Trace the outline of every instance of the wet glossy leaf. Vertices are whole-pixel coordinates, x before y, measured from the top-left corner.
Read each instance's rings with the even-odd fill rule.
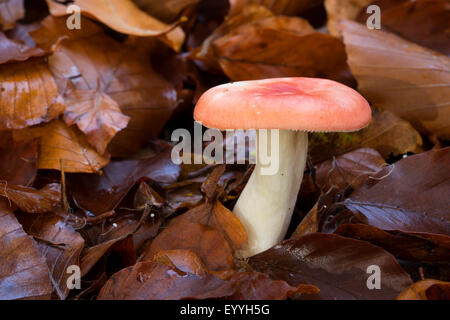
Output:
[[[288,240],[277,246],[251,258],[249,262],[254,269],[268,274],[271,278],[284,280],[293,286],[302,283],[308,283],[317,286],[321,291],[312,297],[316,299],[392,299],[412,283],[409,275],[402,269],[393,256],[380,248],[365,242],[330,234],[313,233],[293,240]],[[378,265],[382,273],[381,282],[381,290],[369,290],[367,286],[368,277],[367,268],[372,265]]]
[[[318,289],[310,285],[289,286],[285,281],[273,281],[266,275],[256,272],[224,272],[220,273],[209,271],[194,252],[186,250],[172,250],[160,252],[153,261],[141,262],[132,267],[123,270],[115,274],[105,285],[99,295],[98,299],[196,299],[221,298],[245,300],[284,299],[296,296],[303,293],[316,293]]]
[[[363,224],[343,224],[336,229],[335,233],[343,236],[366,241],[383,248],[399,259],[407,261],[413,261],[431,264],[446,264],[450,255],[450,236],[440,234],[403,232],[395,231],[385,231],[375,227]]]
[[[450,214],[448,210],[450,206],[450,166],[450,148],[439,149],[405,158],[379,172],[376,176],[375,184],[362,187],[355,191],[350,198],[344,201],[345,206],[351,210],[355,215],[362,214],[360,218],[365,223],[384,230],[399,230],[405,232],[420,232],[450,235]]]

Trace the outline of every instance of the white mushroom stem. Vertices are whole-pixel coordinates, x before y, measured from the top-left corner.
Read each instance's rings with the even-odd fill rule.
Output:
[[[279,130],[279,155],[271,155],[271,159],[278,156],[279,166],[277,172],[272,175],[263,175],[265,166],[259,161],[261,152],[259,143],[261,132],[257,132],[258,138],[257,148],[258,152],[258,159],[253,172],[246,186],[242,192],[233,210],[247,231],[248,243],[236,255],[243,258],[249,257],[266,250],[279,243],[284,238],[291,219],[302,179],[306,160],[308,145],[308,138],[306,132],[286,130]]]

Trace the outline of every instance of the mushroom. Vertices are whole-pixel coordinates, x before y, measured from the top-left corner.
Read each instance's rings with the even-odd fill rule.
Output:
[[[258,160],[253,172],[232,211],[240,220],[247,232],[248,240],[244,247],[236,254],[241,258],[249,257],[272,247],[284,239],[295,206],[303,175],[308,149],[308,131],[317,132],[356,131],[366,126],[371,121],[371,109],[367,101],[356,91],[344,85],[331,80],[311,78],[291,77],[293,78],[277,78],[229,83],[211,88],[201,96],[194,110],[194,119],[207,127],[223,130],[256,129],[258,138],[260,129],[279,129],[279,169],[274,175],[266,175],[262,174],[263,166]]]

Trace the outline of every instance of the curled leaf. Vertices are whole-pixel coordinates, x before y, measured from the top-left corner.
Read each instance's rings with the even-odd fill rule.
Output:
[[[61,184],[56,183],[49,184],[39,190],[29,187],[10,185],[4,182],[0,182],[0,196],[2,196],[13,202],[22,210],[29,213],[42,213],[49,212],[60,206],[61,198]]]
[[[177,24],[168,25],[156,19],[142,11],[130,0],[111,0],[107,1],[99,0],[76,0],[72,3],[79,7],[83,13],[94,17],[111,28],[119,32],[126,34],[140,36],[159,36],[172,30]],[[53,0],[46,0],[52,15],[57,16],[63,16],[67,14],[67,7]]]
[[[5,30],[13,28],[16,21],[24,17],[25,15],[24,0],[2,0],[0,3],[0,25],[1,29]]]

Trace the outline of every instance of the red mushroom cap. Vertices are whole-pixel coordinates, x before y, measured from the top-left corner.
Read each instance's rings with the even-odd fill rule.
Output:
[[[221,129],[275,129],[329,132],[358,130],[366,126],[371,121],[371,110],[367,101],[356,91],[335,81],[325,79],[293,77],[291,78],[278,78],[228,83],[211,88],[201,96],[194,110],[194,118],[207,127]]]

